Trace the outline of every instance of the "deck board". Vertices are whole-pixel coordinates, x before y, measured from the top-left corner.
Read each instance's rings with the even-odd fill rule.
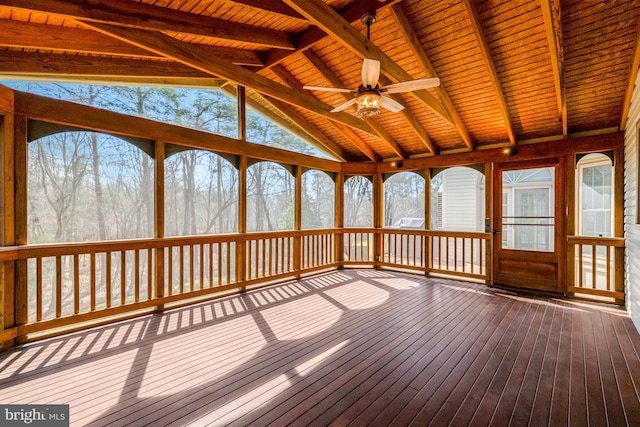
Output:
[[[0,354],[0,385],[3,403],[69,403],[72,425],[112,426],[167,425],[337,425],[566,425],[638,425],[640,421],[640,337],[623,308],[527,293],[516,293],[470,283],[376,270],[341,270],[246,293],[24,345]]]

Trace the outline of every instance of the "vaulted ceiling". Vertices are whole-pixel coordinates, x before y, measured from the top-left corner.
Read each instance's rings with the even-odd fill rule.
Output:
[[[220,87],[229,91],[238,84],[247,88],[248,101],[339,160],[350,161],[383,160],[426,156],[551,140],[570,142],[572,136],[605,133],[623,129],[640,59],[638,43],[640,1],[522,0],[378,0],[45,0],[0,0],[0,78],[21,78]],[[302,89],[303,85],[358,88],[364,57],[381,61],[381,84],[428,77],[440,77],[440,87],[390,96],[406,108],[398,113],[385,111],[370,120],[357,116],[354,106],[336,114],[329,111],[354,95]],[[377,12],[369,41],[361,17],[367,12]]]

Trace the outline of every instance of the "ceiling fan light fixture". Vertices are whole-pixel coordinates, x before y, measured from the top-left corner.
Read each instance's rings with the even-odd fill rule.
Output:
[[[380,107],[382,98],[378,91],[373,89],[364,89],[359,92],[356,98],[357,110],[357,114],[363,117],[371,117],[380,114]]]

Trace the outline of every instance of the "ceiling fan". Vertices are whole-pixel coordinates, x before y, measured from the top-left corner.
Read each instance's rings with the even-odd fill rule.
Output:
[[[363,117],[371,117],[380,114],[380,106],[392,112],[398,112],[405,108],[401,104],[394,100],[382,94],[388,94],[401,93],[430,88],[439,86],[440,82],[439,78],[426,78],[395,83],[393,83],[379,88],[378,82],[380,74],[380,61],[373,59],[364,59],[362,70],[362,83],[357,90],[342,88],[303,85],[303,89],[333,92],[352,93],[357,95],[353,98],[330,111],[333,112],[338,112],[343,110],[354,104],[358,106],[357,114]],[[367,26],[367,41],[370,37],[370,25],[376,21],[376,15],[368,13],[361,18],[362,22]]]

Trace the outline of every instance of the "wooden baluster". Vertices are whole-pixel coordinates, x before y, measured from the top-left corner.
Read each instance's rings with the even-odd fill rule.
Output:
[[[42,321],[42,299],[43,301],[42,294],[42,258],[39,257],[35,259],[36,263],[36,321]]]
[[[199,262],[200,268],[199,270],[200,272],[199,289],[204,289],[204,272],[205,262],[204,249],[204,245],[202,242],[199,247],[199,258],[200,264]]]
[[[261,274],[262,272],[261,277],[265,277],[266,275],[266,256],[267,258],[266,249],[266,239],[262,239],[261,242],[262,258],[261,269],[262,267]]]
[[[276,261],[275,268],[275,273],[276,275],[282,272],[282,267],[281,269],[282,261],[280,247],[280,243],[281,239],[276,237],[275,242],[275,257]]]
[[[80,314],[80,274],[79,257],[78,253],[73,255],[74,271],[74,277],[73,281],[74,293],[74,314]]]
[[[272,252],[273,243],[273,239],[269,238],[271,239],[268,239],[268,272],[269,276],[272,276],[273,255]]]
[[[126,251],[120,251],[120,301],[121,305],[125,305],[126,303]]]
[[[56,256],[56,318],[62,317],[62,260],[61,256]]]
[[[111,256],[111,252],[105,252],[106,272],[105,284],[106,290],[106,308],[110,308],[112,304],[111,285],[111,273],[112,275],[111,266],[112,261]]]
[[[135,249],[134,252],[134,302],[140,302],[140,249]]]
[[[168,247],[168,294],[169,296],[173,295],[173,247]]]
[[[260,276],[260,270],[259,266],[260,266],[259,262],[260,258],[260,247],[259,240],[255,240],[255,278],[259,278]]]
[[[226,246],[226,261],[227,279],[226,283],[228,284],[231,283],[231,245],[228,241],[225,246]]]
[[[474,254],[475,250],[475,243],[476,239],[472,238],[471,240],[470,253],[470,268],[472,275],[475,271],[475,258]],[[478,239],[481,244],[482,240]]]
[[[189,246],[189,280],[189,292],[193,292],[194,288],[195,276],[195,245],[191,244]]]
[[[253,243],[251,240],[247,240],[245,244],[246,245],[247,257],[247,270],[246,272],[247,276],[247,280],[251,280],[252,276],[253,266],[252,261]]]
[[[614,247],[605,246],[606,254],[605,274],[606,276],[606,289],[610,291],[614,291],[614,289],[612,289],[611,272],[612,271],[611,266],[611,253],[613,249],[614,251]]]
[[[417,245],[418,237],[420,236],[415,235],[411,235],[413,236],[410,236],[413,243],[412,245],[413,251],[412,261],[412,265],[416,266],[417,264]]]
[[[223,267],[222,256],[222,243],[217,243],[217,254],[218,262],[217,260],[218,274],[218,279],[217,286],[221,286],[223,281],[222,278]]]
[[[579,257],[578,266],[579,276],[578,285],[581,289],[583,286],[583,246],[584,245],[580,244],[578,245],[579,249]]]
[[[91,252],[90,257],[90,310],[95,312],[96,308],[96,299],[97,289],[96,291],[97,284],[96,275],[97,277],[96,270],[96,254]]]
[[[179,292],[184,294],[185,290],[184,269],[184,246],[181,245],[179,248]]]
[[[315,267],[315,266],[319,265],[318,255],[319,237],[318,235],[313,235],[312,240],[312,258],[311,267]]]
[[[481,274],[486,274],[487,270],[483,264],[483,258],[487,249],[487,244],[488,246],[489,242],[487,239],[481,239],[478,239],[478,273]],[[475,265],[475,258],[473,258],[474,262]]]
[[[597,280],[596,282],[597,276],[597,262],[596,245],[592,245],[592,289],[596,289],[597,287]]]
[[[453,253],[453,263],[454,263],[453,267],[453,271],[458,271],[458,256],[457,258],[458,252],[458,239],[459,238],[455,237],[453,239],[454,246]]]
[[[208,287],[210,288],[213,287],[213,263],[214,265],[213,256],[213,243],[209,243],[208,248],[209,246],[209,259],[208,257],[209,263]]]
[[[153,267],[153,252],[151,249],[147,249],[147,300],[151,300],[153,297],[153,273],[152,275]]]

